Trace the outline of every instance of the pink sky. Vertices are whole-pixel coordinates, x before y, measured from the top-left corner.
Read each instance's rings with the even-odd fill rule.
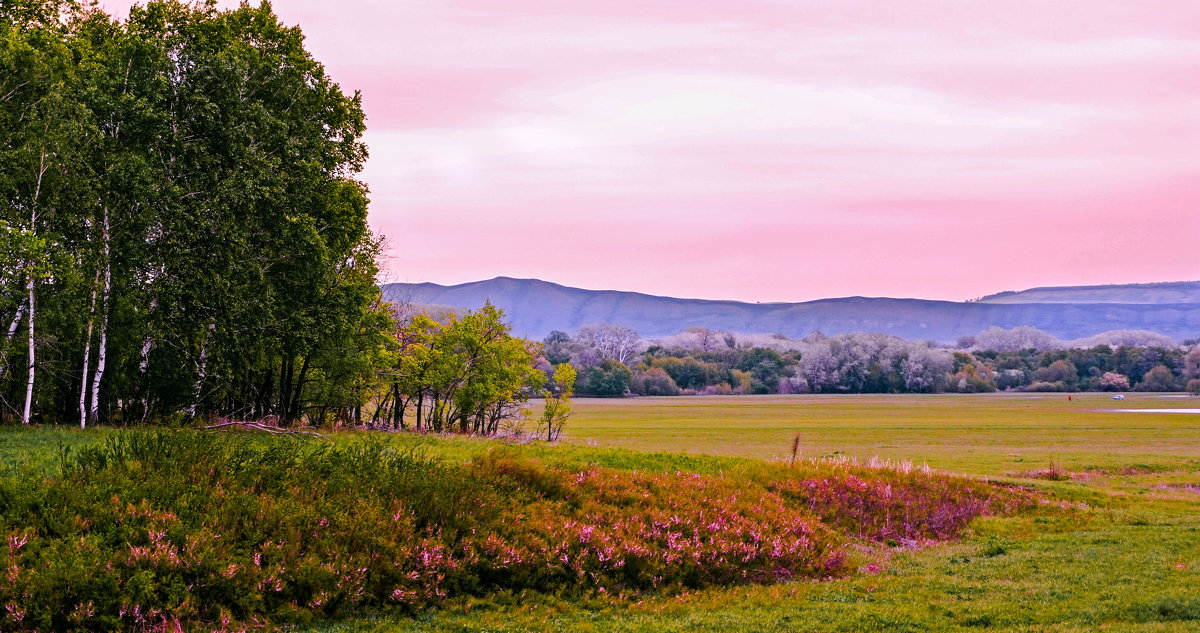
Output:
[[[797,301],[852,294],[961,300],[997,291],[1040,286],[1200,279],[1200,1],[1018,0],[999,2],[860,0],[563,0],[374,1],[280,0],[273,6],[284,22],[302,26],[310,49],[346,91],[363,91],[371,158],[362,176],[372,190],[371,225],[389,238],[387,281],[457,283],[499,276],[534,277],[574,286],[748,301]],[[129,4],[110,0],[103,4],[118,11]]]

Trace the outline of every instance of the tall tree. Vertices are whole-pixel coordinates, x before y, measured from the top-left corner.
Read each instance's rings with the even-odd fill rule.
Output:
[[[0,220],[4,227],[5,250],[11,252],[15,262],[0,284],[10,296],[17,295],[16,287],[22,283],[23,307],[19,308],[27,325],[26,376],[21,421],[26,424],[32,420],[38,362],[38,300],[43,284],[54,281],[53,267],[61,262],[62,225],[73,220],[73,214],[63,208],[72,198],[68,190],[73,188],[77,139],[85,135],[83,110],[74,98],[77,77],[66,39],[65,21],[72,6],[63,2],[7,2],[0,10],[0,199],[4,200]]]
[[[281,24],[267,3],[222,12],[214,4],[159,0],[132,8],[126,21],[115,20],[94,7],[32,0],[0,4],[0,252],[0,321],[10,326],[0,334],[0,394],[17,398],[17,386],[6,370],[19,361],[27,363],[22,416],[27,422],[39,409],[51,417],[78,413],[82,425],[117,416],[143,418],[177,413],[278,415],[287,422],[317,409],[352,407],[356,418],[377,366],[388,321],[375,281],[378,244],[366,225],[367,190],[356,178],[366,157],[360,96],[344,94],[305,49],[301,31]],[[49,362],[57,368],[50,381],[37,380],[36,370]],[[11,345],[22,322],[27,334],[24,352]]]

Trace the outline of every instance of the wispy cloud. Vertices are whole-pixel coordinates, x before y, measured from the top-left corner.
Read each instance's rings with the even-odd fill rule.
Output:
[[[1200,163],[1195,153],[1200,131],[1200,4],[1188,1],[1024,0],[1003,3],[851,1],[678,0],[375,2],[330,3],[296,0],[274,6],[286,22],[301,24],[314,53],[345,88],[363,90],[372,156],[364,177],[372,187],[372,222],[393,238],[392,274],[402,280],[455,282],[506,274],[537,276],[565,283],[682,295],[796,301],[832,295],[891,294],[960,299],[1002,289],[1048,284],[1165,280],[1200,276],[1188,244],[1200,234]]]

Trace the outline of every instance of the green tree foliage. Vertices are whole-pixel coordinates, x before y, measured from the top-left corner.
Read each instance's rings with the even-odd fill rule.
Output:
[[[1159,392],[1174,391],[1178,389],[1178,382],[1174,374],[1169,367],[1162,365],[1158,365],[1148,370],[1136,388],[1140,391],[1155,391]]]
[[[562,429],[571,412],[571,400],[577,375],[573,367],[569,364],[564,362],[555,366],[551,382],[543,392],[544,405],[539,428],[539,435],[544,431],[547,441],[556,441],[561,435]]]
[[[598,365],[590,367],[583,372],[579,391],[590,395],[606,397],[621,396],[628,392],[632,378],[632,372],[624,365],[613,359],[607,359]]]
[[[360,418],[379,367],[387,364],[389,317],[375,283],[378,243],[366,226],[366,187],[355,178],[365,161],[364,119],[358,94],[346,95],[304,48],[301,30],[280,24],[267,3],[224,11],[212,4],[157,0],[132,8],[127,19],[119,22],[95,8],[26,0],[0,6],[0,248],[5,255],[0,282],[0,322],[24,324],[29,344],[21,350],[14,334],[4,338],[0,393],[6,402],[37,402],[41,419],[138,420],[180,415],[278,416],[281,421]],[[10,368],[29,367],[28,378]]]
[[[831,337],[814,335],[801,340],[778,337],[746,337],[742,340],[760,342],[760,346],[725,347],[706,345],[701,329],[693,328],[648,346],[635,366],[630,391],[637,395],[667,395],[675,392],[658,375],[659,370],[684,394],[795,393],[878,393],[983,392],[1001,390],[1066,391],[1089,390],[1179,389],[1193,374],[1200,375],[1200,351],[1189,348],[1098,344],[1068,349],[1060,343],[1048,350],[1009,344],[1008,349],[951,350],[926,341],[906,341],[889,335],[865,333],[841,334]],[[1088,345],[1098,340],[1146,340],[1157,345],[1163,337],[1145,332],[1109,332],[1085,340]],[[1174,381],[1166,380],[1164,370],[1149,373],[1160,365],[1176,377]],[[1019,328],[1013,331],[1026,338],[1037,330]],[[592,366],[580,363],[581,371]],[[576,353],[571,361],[585,356]]]
[[[397,338],[400,346],[394,367],[387,374],[394,378],[385,389],[381,407],[389,409],[382,417],[394,421],[394,426],[403,426],[407,409],[412,408],[416,430],[494,435],[499,431],[503,422],[523,416],[522,405],[545,384],[545,375],[533,365],[540,352],[540,344],[512,336],[501,311],[490,305],[460,317],[452,315],[442,324],[422,314],[416,315],[409,324],[401,329]]]
[[[648,366],[652,368],[657,368],[665,372],[678,387],[682,389],[701,390],[708,386],[732,381],[728,371],[723,371],[719,365],[714,363],[706,363],[691,357],[681,358],[671,357],[649,359]]]
[[[646,396],[675,396],[680,394],[680,390],[672,378],[661,367],[649,367],[642,371],[635,372],[632,379],[630,389],[633,394]]]
[[[1033,374],[1034,382],[1052,383],[1057,384],[1061,390],[1074,391],[1077,386],[1077,367],[1069,360],[1062,359],[1054,361],[1047,366],[1036,370]]]
[[[543,340],[543,353],[547,361],[553,365],[559,365],[571,361],[572,351],[571,345],[572,339],[568,334],[559,330],[554,330]]]

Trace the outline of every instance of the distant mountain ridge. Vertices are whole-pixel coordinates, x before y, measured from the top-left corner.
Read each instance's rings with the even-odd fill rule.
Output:
[[[1139,304],[1177,304],[1200,303],[1200,281],[1175,282],[1057,287],[1041,287],[1020,291],[1003,292],[983,297],[977,302],[990,303],[1116,303]]]
[[[516,334],[540,339],[554,329],[572,332],[586,324],[611,323],[631,326],[645,337],[669,336],[692,326],[743,333],[776,333],[797,339],[817,330],[829,335],[859,331],[887,333],[909,339],[951,342],[994,326],[1006,328],[1032,326],[1065,340],[1081,338],[1112,330],[1150,330],[1179,340],[1200,336],[1200,282],[1045,288],[993,295],[971,303],[910,299],[847,297],[796,303],[765,303],[671,298],[624,291],[579,289],[534,279],[499,278],[450,286],[428,283],[384,285],[383,292],[387,300],[475,309],[489,301],[505,312]],[[1140,296],[1145,302],[1131,301]]]

